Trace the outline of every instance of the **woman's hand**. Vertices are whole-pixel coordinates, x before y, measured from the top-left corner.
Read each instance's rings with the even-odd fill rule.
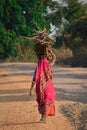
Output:
[[[32,95],[32,89],[30,89],[29,94],[31,97]]]
[[[34,88],[35,84],[35,83],[36,82],[32,81],[31,87],[29,91],[29,95],[32,96],[32,89]]]

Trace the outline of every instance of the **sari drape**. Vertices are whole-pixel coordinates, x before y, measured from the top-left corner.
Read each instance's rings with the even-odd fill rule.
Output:
[[[55,115],[55,105],[54,107],[55,92],[54,87],[52,81],[52,75],[51,66],[48,61],[46,57],[42,58],[40,58],[38,62],[38,64],[36,68],[34,77],[34,81],[36,84],[36,93],[38,105],[38,109],[40,114],[50,115],[51,116]]]

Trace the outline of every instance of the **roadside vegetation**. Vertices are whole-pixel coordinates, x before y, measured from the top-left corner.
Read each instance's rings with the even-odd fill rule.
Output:
[[[45,28],[47,29],[49,34],[51,33],[50,26],[50,24],[54,25],[57,28],[55,38],[56,42],[53,46],[53,49],[56,54],[57,59],[56,63],[59,64],[63,65],[67,64],[73,66],[73,67],[80,66],[87,67],[87,5],[82,3],[79,3],[78,0],[64,0],[63,3],[65,4],[61,4],[57,2],[53,2],[52,0],[44,0],[46,1],[41,0],[37,1],[38,0],[34,0],[31,2],[27,1],[29,0],[22,1],[24,0],[1,0],[0,3],[0,62],[36,62],[37,58],[33,50],[33,47],[34,43],[28,40],[23,38],[25,35],[25,37],[29,37],[33,35],[35,30],[40,30]],[[48,9],[49,7],[50,11],[49,13]]]

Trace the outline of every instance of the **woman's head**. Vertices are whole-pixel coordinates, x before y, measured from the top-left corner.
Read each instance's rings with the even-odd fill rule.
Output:
[[[47,47],[45,44],[41,45],[40,43],[34,45],[34,50],[37,56],[39,57],[41,55],[46,55],[47,54],[46,49],[47,51]]]

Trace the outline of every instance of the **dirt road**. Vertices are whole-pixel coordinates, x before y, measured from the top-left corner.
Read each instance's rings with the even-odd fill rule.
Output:
[[[33,91],[33,95],[31,98],[28,94],[33,74],[36,64],[22,63],[0,63],[0,130],[51,130],[87,130],[87,68],[74,68],[55,66],[53,68],[53,72],[54,80],[53,80],[56,93],[56,98],[55,102],[56,110],[56,115],[53,117],[48,117],[46,123],[42,123],[38,120],[40,120],[40,116],[37,109],[37,104],[35,98],[35,94]]]

